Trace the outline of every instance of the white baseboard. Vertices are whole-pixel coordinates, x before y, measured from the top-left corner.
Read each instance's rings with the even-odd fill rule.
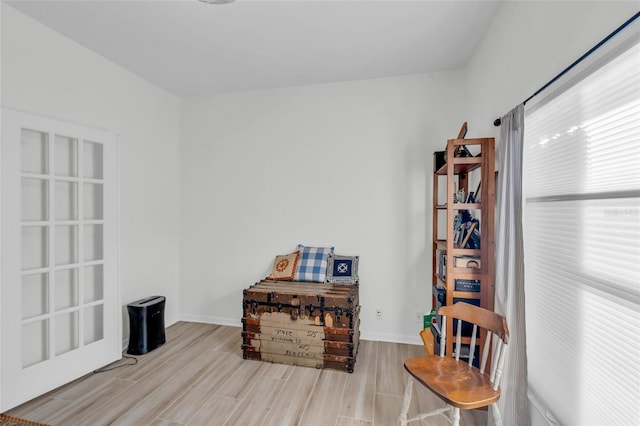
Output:
[[[360,336],[362,340],[381,341],[386,342],[417,345],[423,345],[422,341],[418,335],[400,335],[393,333],[379,333],[360,330]],[[182,315],[180,319],[181,321],[205,323],[238,327],[242,327],[242,323],[240,319],[231,319],[227,318],[193,315]]]
[[[191,322],[195,322],[211,324],[230,326],[237,327],[241,327],[242,323],[240,319],[232,319],[219,317],[215,317],[194,315],[182,315],[180,319],[182,321]]]
[[[362,340],[378,341],[396,343],[416,345],[423,345],[422,341],[418,335],[415,336],[411,335],[401,335],[393,333],[386,333],[363,331],[361,329],[360,335]]]

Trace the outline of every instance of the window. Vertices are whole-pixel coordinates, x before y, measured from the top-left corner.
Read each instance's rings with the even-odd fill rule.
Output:
[[[530,396],[550,422],[571,425],[640,424],[640,255],[640,71],[640,45],[635,35],[527,111],[525,120],[524,181],[525,292],[526,297],[527,347]]]

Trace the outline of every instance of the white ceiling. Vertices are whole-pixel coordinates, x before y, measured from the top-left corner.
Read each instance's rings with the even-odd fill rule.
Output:
[[[152,1],[61,1],[8,1],[11,6],[140,76],[180,96],[336,82],[464,68],[498,8],[500,1],[415,1],[366,1],[362,0],[320,1],[299,0],[295,1],[242,0],[226,5],[207,5],[196,0]]]

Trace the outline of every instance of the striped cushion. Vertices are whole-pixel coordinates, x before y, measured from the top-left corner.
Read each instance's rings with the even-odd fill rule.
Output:
[[[328,259],[329,254],[334,252],[334,247],[307,247],[303,245],[298,245],[298,250],[300,251],[300,255],[294,281],[298,281],[319,282],[324,283],[326,278]]]

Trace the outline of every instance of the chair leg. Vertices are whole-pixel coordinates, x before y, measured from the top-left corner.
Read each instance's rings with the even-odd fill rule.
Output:
[[[457,407],[453,407],[452,405],[451,410],[451,420],[452,426],[459,426],[460,420],[460,409]]]
[[[407,380],[404,394],[402,404],[402,409],[398,421],[401,426],[406,426],[407,424],[409,407],[411,402],[413,381],[412,381],[411,377],[408,377]]]
[[[490,405],[490,407],[492,414],[495,426],[502,426],[503,422],[502,424],[501,414],[498,407],[496,403]]]

